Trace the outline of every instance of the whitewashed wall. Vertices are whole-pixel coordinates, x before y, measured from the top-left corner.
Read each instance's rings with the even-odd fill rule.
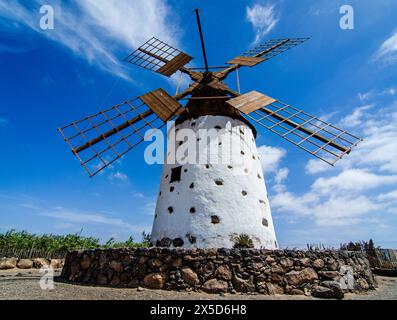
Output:
[[[222,116],[203,116],[197,119],[188,120],[176,126],[177,138],[184,128],[190,128],[196,132],[200,129],[217,129],[217,139],[211,139],[212,154],[217,154],[230,142],[234,146],[230,161],[216,164],[184,164],[182,168],[181,181],[170,183],[171,169],[180,166],[180,164],[165,164],[161,180],[161,185],[156,208],[151,241],[155,244],[165,238],[176,239],[175,245],[181,245],[181,238],[185,248],[193,247],[204,248],[220,247],[231,248],[234,244],[233,237],[242,234],[248,234],[253,241],[256,248],[262,248],[273,249],[278,248],[262,170],[252,130],[242,121]],[[185,147],[177,142],[177,149]],[[170,149],[166,156],[170,157]],[[225,127],[229,130],[220,130]]]

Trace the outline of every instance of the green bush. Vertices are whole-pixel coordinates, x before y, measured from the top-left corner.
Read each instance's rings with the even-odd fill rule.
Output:
[[[26,231],[10,230],[4,233],[0,233],[0,248],[23,250],[31,250],[29,249],[40,250],[42,249],[51,252],[60,252],[70,250],[84,249],[107,248],[139,247],[149,247],[149,240],[150,236],[145,233],[142,234],[143,238],[142,242],[135,242],[132,236],[126,242],[117,242],[112,238],[108,240],[105,244],[101,244],[99,239],[92,237],[86,237],[81,235],[82,231],[80,233],[64,235],[63,236],[59,235],[46,234],[40,235],[32,234]]]
[[[245,234],[240,234],[234,238],[234,248],[254,248],[254,245],[252,240],[249,235]]]

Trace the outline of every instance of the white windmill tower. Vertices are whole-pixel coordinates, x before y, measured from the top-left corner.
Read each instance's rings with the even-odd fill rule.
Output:
[[[271,249],[278,248],[263,173],[255,142],[256,130],[252,123],[266,128],[315,156],[332,165],[356,146],[360,139],[349,133],[291,106],[256,91],[241,94],[232,90],[223,82],[228,75],[243,66],[254,66],[304,42],[308,38],[293,38],[270,40],[229,61],[227,67],[208,67],[199,16],[196,10],[204,59],[205,68],[188,68],[184,66],[193,58],[179,50],[155,38],[151,39],[128,56],[126,61],[169,77],[177,71],[188,74],[193,82],[187,90],[172,97],[161,88],[85,118],[59,129],[62,135],[91,177],[114,162],[143,141],[147,129],[163,127],[169,121],[176,120],[168,137],[168,147],[176,144],[175,151],[183,150],[188,142],[183,140],[178,133],[188,129],[198,143],[199,153],[210,148],[210,154],[206,161],[169,161],[174,155],[168,150],[167,160],[164,165],[151,237],[152,245],[164,247],[230,248],[241,245]],[[226,141],[228,145],[227,160],[212,162],[211,154],[224,155]],[[202,133],[213,132],[203,139]],[[185,105],[180,104],[181,100],[189,100]]]

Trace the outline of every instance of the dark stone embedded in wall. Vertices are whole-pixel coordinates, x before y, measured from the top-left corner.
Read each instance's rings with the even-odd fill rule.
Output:
[[[219,224],[220,222],[220,218],[216,215],[212,215],[211,218],[211,223],[214,224]]]
[[[179,247],[183,246],[184,242],[183,239],[179,238],[175,238],[173,241],[174,248],[175,247]]]
[[[375,288],[376,284],[367,259],[364,255],[358,252],[342,251],[305,251],[283,250],[274,251],[258,249],[204,249],[130,248],[128,249],[101,249],[69,252],[66,259],[61,278],[66,281],[96,285],[103,285],[121,287],[133,287],[142,286],[153,289],[188,290],[204,291],[209,293],[232,292],[255,292],[265,294],[303,294],[326,298],[342,298],[346,291],[364,291]],[[163,239],[167,244],[172,241],[168,239]]]
[[[160,240],[158,244],[160,245],[158,246],[165,247],[170,247],[172,243],[172,240],[170,238],[166,237],[164,238],[163,238]]]

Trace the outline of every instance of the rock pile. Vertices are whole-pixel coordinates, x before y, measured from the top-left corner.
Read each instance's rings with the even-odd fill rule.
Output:
[[[42,258],[30,259],[5,258],[0,258],[0,270],[5,270],[17,268],[20,269],[30,269],[34,268],[39,269],[46,266],[50,266],[55,269],[63,268],[64,261],[61,259],[46,259]]]
[[[119,249],[78,251],[70,252],[67,256],[62,274],[62,278],[67,281],[97,285],[104,285],[120,287],[144,287],[154,289],[181,290],[200,290],[210,293],[231,293],[242,292],[247,293],[309,295],[325,298],[343,298],[344,292],[349,291],[362,291],[372,289],[376,286],[368,261],[364,255],[358,252],[336,251],[300,251],[284,250],[274,251],[255,249],[193,249],[138,248],[134,249]]]

